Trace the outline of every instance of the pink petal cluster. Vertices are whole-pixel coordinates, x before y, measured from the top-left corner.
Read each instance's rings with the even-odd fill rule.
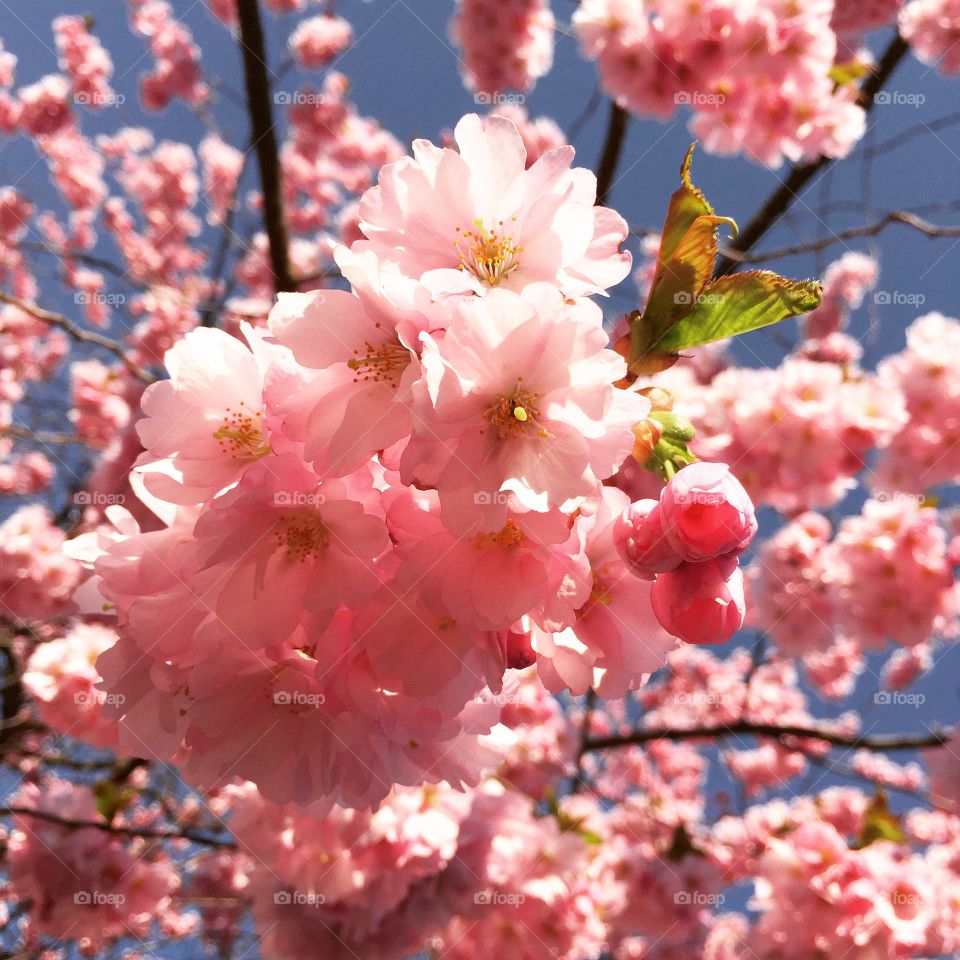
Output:
[[[803,824],[782,839],[771,839],[763,856],[759,859],[754,904],[761,916],[754,932],[753,947],[762,955],[774,954],[789,960],[800,960],[820,952],[827,955],[845,951],[854,957],[890,956],[902,951],[923,950],[930,928],[937,920],[936,890],[929,877],[925,877],[923,862],[895,844],[879,841],[859,851],[850,849],[845,838],[831,825],[813,822]]]
[[[828,649],[836,637],[848,637],[865,649],[882,649],[890,641],[911,649],[936,636],[955,637],[957,629],[958,595],[947,547],[947,533],[938,523],[937,511],[909,495],[897,494],[866,502],[860,515],[844,518],[831,541],[831,526],[825,517],[813,513],[803,514],[762,545],[748,573],[751,622],[767,633],[785,653],[795,656]]]
[[[66,538],[62,530],[54,525],[52,516],[46,508],[38,504],[22,507],[10,515],[0,526],[0,611],[12,620],[39,619],[60,616],[72,612],[71,596],[81,580],[81,571],[77,564],[62,553],[62,547]]]
[[[51,777],[41,787],[29,783],[11,798],[11,807],[25,811],[15,815],[7,853],[10,874],[22,900],[29,903],[30,922],[37,934],[56,939],[65,938],[85,942],[92,953],[103,944],[124,935],[142,938],[149,933],[151,922],[167,910],[178,885],[176,873],[162,851],[141,841],[124,841],[95,827],[72,829],[30,815],[31,810],[74,821],[104,824],[90,789]]]
[[[91,33],[83,18],[75,16],[64,16],[53,20],[53,27],[61,68],[68,73],[72,81],[74,102],[96,109],[102,106],[116,102],[116,97],[111,88],[109,81],[113,71],[113,64],[110,56],[97,37]]]
[[[20,127],[32,137],[49,137],[62,131],[73,123],[71,108],[72,99],[69,84],[66,78],[59,74],[49,74],[34,83],[18,90],[19,104],[18,116]]]
[[[960,41],[960,4],[955,0],[911,0],[899,11],[899,32],[909,44],[919,59],[928,64],[938,63],[942,73],[960,73],[960,53],[957,48]]]
[[[670,633],[692,643],[717,643],[726,641],[742,626],[744,614],[743,580],[737,557],[747,548],[758,530],[753,505],[745,490],[726,465],[700,462],[682,468],[662,490],[659,501],[647,500],[636,501],[620,517],[614,534],[619,550],[636,576],[652,581],[651,606],[661,625]]]
[[[244,158],[242,152],[233,147],[215,135],[210,135],[202,140],[198,149],[203,171],[203,185],[205,194],[211,209],[208,215],[208,222],[215,224],[223,223],[227,212],[236,199],[238,180],[243,168]]]
[[[546,74],[552,66],[555,22],[548,0],[507,0],[494,4],[478,0],[458,0],[458,10],[450,24],[450,37],[463,51],[463,80],[468,89],[476,94],[477,103],[496,103],[498,94],[514,89],[524,94],[532,89],[538,79]]]
[[[336,16],[316,16],[301,21],[290,36],[289,45],[298,64],[305,69],[317,69],[324,66],[349,46],[352,38],[352,29],[348,21]]]
[[[692,449],[702,458],[736,464],[737,475],[756,504],[772,506],[786,514],[834,504],[856,485],[856,476],[863,469],[869,450],[888,447],[909,419],[901,391],[890,389],[880,377],[851,366],[792,355],[776,369],[730,368],[721,371],[707,384],[695,383],[688,377],[681,381],[678,374],[662,380],[677,395],[677,410],[690,418],[698,430]]]
[[[98,747],[115,748],[117,743],[117,728],[114,722],[103,717],[101,708],[106,696],[96,686],[101,679],[95,667],[97,657],[116,642],[115,632],[102,624],[77,622],[60,637],[38,645],[30,657],[23,678],[23,685],[38,704],[41,721],[58,732]]]
[[[960,378],[956,375],[960,366],[960,321],[932,312],[916,320],[907,330],[907,346],[903,352],[884,358],[877,368],[882,383],[890,393],[899,392],[905,397],[908,421],[880,456],[870,482],[879,491],[908,491],[921,494],[940,484],[954,482],[960,477]]]
[[[883,26],[895,20],[904,0],[836,0],[831,20],[831,26],[839,34],[859,34]]]
[[[690,5],[665,2],[639,3],[628,0],[585,0],[572,18],[585,56],[597,60],[603,85],[619,104],[634,113],[669,117],[683,104],[695,111],[691,127],[710,152],[741,153],[772,167],[788,161],[846,155],[865,131],[864,115],[849,87],[837,87],[829,75],[838,48],[831,25],[832,3],[787,4],[779,0],[747,0],[734,4],[721,0]]]
[[[527,170],[518,133],[508,121],[471,118],[457,128],[479,170],[501,169],[532,213],[523,230],[532,256],[527,281],[437,298],[424,280],[424,263],[409,261],[380,234],[334,254],[352,289],[282,294],[269,316],[269,332],[241,323],[241,338],[204,326],[191,331],[165,353],[169,378],[146,388],[136,431],[144,448],[129,482],[144,524],[113,508],[108,523],[71,549],[92,571],[91,583],[116,611],[119,641],[98,660],[110,715],[120,720],[120,748],[178,761],[186,776],[202,786],[240,775],[276,802],[319,802],[363,809],[378,804],[395,784],[472,783],[499,760],[490,732],[502,710],[505,671],[536,662],[545,686],[620,697],[658,667],[675,641],[656,623],[650,588],[629,575],[611,532],[627,496],[604,486],[634,447],[633,427],[650,412],[647,398],[616,386],[626,371],[572,262],[554,258],[556,232],[574,223],[584,229],[568,241],[591,252],[595,277],[623,275],[617,236],[592,239],[610,221],[592,207],[592,193],[570,198],[584,178],[569,169],[569,150],[553,151]],[[186,229],[196,180],[191,156],[167,144],[143,159],[133,144],[119,144],[122,177],[175,228]],[[435,196],[457,174],[472,182],[479,202],[499,203],[455,151],[419,144],[417,153],[444,166],[443,185],[388,196],[392,212],[409,218],[415,205],[439,211]],[[383,182],[361,201],[364,211],[388,202]]]
[[[151,110],[163,109],[172,99],[183,99],[187,104],[196,105],[208,98],[209,88],[202,75],[199,64],[200,51],[194,42],[190,30],[181,22],[175,18],[172,6],[164,0],[128,0],[132,8],[132,30],[147,39],[155,62],[152,72],[144,75],[141,81],[141,90],[144,106]]]

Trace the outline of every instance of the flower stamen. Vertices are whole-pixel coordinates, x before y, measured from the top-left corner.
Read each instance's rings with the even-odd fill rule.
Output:
[[[470,273],[479,280],[491,286],[495,286],[520,267],[519,257],[522,252],[522,246],[514,243],[512,237],[503,232],[504,221],[498,221],[498,228],[486,229],[482,219],[475,219],[473,223],[473,229],[463,231],[457,226],[458,237],[455,244],[459,259],[459,270]]]
[[[223,455],[242,460],[254,460],[263,458],[271,452],[269,446],[264,439],[261,414],[249,412],[243,409],[233,410],[227,407],[223,420],[223,425],[211,435],[217,440]],[[242,400],[239,407],[243,408],[245,404]]]

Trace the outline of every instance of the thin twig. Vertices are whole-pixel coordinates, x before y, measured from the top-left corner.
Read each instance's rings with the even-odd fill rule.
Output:
[[[37,319],[64,330],[69,336],[77,341],[96,345],[115,355],[135,377],[147,383],[151,383],[156,379],[129,358],[123,345],[119,342],[98,333],[81,328],[61,314],[46,310],[36,305],[4,293],[0,291],[0,301],[16,307]]]
[[[908,226],[930,237],[960,237],[960,226],[937,226],[914,214],[904,211],[891,211],[875,223],[847,229],[817,240],[754,254],[741,253],[731,247],[727,247],[724,252],[730,258],[741,264],[759,263],[799,255],[816,252],[853,239],[877,236],[888,226],[896,223]]]

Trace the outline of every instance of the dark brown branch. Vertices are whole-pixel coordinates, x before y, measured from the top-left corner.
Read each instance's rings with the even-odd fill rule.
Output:
[[[115,355],[133,375],[147,383],[151,383],[156,379],[128,357],[122,344],[101,334],[78,327],[63,315],[46,310],[35,304],[29,303],[0,291],[0,301],[16,307],[37,319],[64,330],[69,336],[77,341],[96,345]]]
[[[726,248],[726,254],[740,264],[760,263],[792,256],[816,252],[853,239],[879,235],[890,224],[904,224],[932,238],[960,236],[960,226],[937,226],[914,214],[904,211],[891,211],[878,221],[872,224],[851,228],[817,240],[755,254],[742,254],[730,247]]]
[[[278,145],[272,117],[270,84],[268,78],[265,45],[258,0],[238,0],[238,11],[247,103],[251,124],[251,137],[257,154],[263,198],[264,219],[276,291],[290,291],[296,289],[289,263],[287,230],[283,207],[282,180]]]
[[[834,159],[822,156],[814,161],[793,167],[785,181],[768,199],[760,210],[750,221],[731,245],[733,252],[742,254],[750,251],[763,236],[769,231],[790,207],[810,181],[821,171],[832,163]],[[861,91],[861,100],[864,110],[869,114],[874,104],[876,95],[908,52],[909,47],[898,34],[887,48],[878,64],[864,82]],[[721,276],[733,272],[739,263],[735,256],[725,256],[717,264],[716,275]]]
[[[0,436],[5,436],[17,439],[26,440],[49,445],[85,445],[86,441],[77,434],[53,432],[41,430],[35,430],[18,424],[10,424],[0,428]]]
[[[103,821],[72,820],[38,809],[14,807],[0,808],[0,816],[24,816],[69,829],[94,829],[115,835],[158,840],[185,840],[201,845],[235,850],[236,844],[231,841],[197,834],[187,831],[154,830],[116,825]]]
[[[597,203],[602,206],[606,203],[613,185],[617,166],[622,151],[629,119],[629,114],[622,108],[612,101],[610,107],[608,126],[605,142],[597,173]]]
[[[791,725],[763,724],[741,721],[730,725],[684,729],[665,728],[661,729],[640,729],[626,735],[588,739],[584,745],[584,751],[601,750],[663,740],[675,741],[745,735],[765,736],[780,740],[784,738],[813,739],[841,748],[874,750],[881,752],[943,746],[950,738],[949,732],[933,731],[924,735],[880,735],[874,736],[848,735],[815,726],[807,727]]]

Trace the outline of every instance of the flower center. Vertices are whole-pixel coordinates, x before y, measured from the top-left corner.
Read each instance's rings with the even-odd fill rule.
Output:
[[[355,348],[356,356],[347,361],[348,367],[355,372],[354,383],[386,383],[395,388],[398,386],[400,376],[409,363],[410,359],[409,351],[401,344],[395,341],[390,341],[376,346],[368,341],[364,345],[365,352]]]
[[[500,394],[485,412],[484,416],[488,423],[497,429],[501,439],[523,435],[532,429],[536,430],[538,436],[546,436],[546,432],[538,425],[539,411],[537,405],[540,394],[521,388],[522,378],[518,378],[516,389],[509,393]]]
[[[287,559],[293,562],[305,563],[309,559],[318,559],[329,544],[330,535],[319,514],[305,511],[280,518],[273,530],[277,548],[286,549]]]
[[[482,219],[475,219],[471,230],[463,231],[457,226],[456,231],[458,235],[455,245],[459,258],[459,269],[470,273],[481,281],[493,286],[520,267],[519,257],[523,247],[514,243],[512,237],[503,232],[504,221],[498,221],[498,228],[488,229],[484,226]]]
[[[241,400],[239,409],[235,411],[231,408],[227,408],[223,420],[223,424],[212,435],[218,442],[222,454],[236,459],[249,460],[256,460],[268,455],[271,451],[264,438],[260,413],[253,413],[244,408],[245,404]]]
[[[509,520],[500,532],[483,533],[477,534],[474,540],[474,545],[479,549],[496,546],[510,548],[518,546],[522,543],[523,535],[521,531],[512,520]]]

